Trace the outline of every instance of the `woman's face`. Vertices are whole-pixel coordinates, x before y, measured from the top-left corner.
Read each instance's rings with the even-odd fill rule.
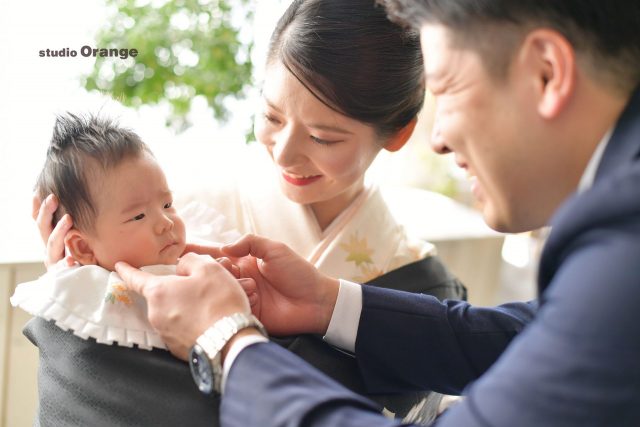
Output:
[[[279,180],[283,193],[294,202],[311,205],[318,218],[328,218],[329,222],[345,209],[363,187],[364,174],[380,150],[382,145],[373,127],[338,113],[321,102],[308,90],[279,62],[274,62],[267,67],[264,86],[262,109],[256,118],[255,131],[257,140],[264,144],[279,170]]]

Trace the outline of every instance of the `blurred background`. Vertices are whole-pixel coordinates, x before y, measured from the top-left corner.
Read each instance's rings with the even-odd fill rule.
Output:
[[[220,161],[224,152],[252,141],[252,122],[270,33],[290,0],[79,0],[16,2],[0,1],[0,145],[0,307],[0,426],[31,426],[35,407],[37,351],[20,333],[29,316],[10,308],[8,299],[17,283],[32,280],[43,272],[42,260],[43,248],[30,214],[33,184],[44,161],[56,114],[66,112],[102,111],[135,130],[154,151],[176,193],[186,194],[215,182],[216,178],[241,171],[243,165]],[[535,266],[541,240],[530,235],[504,236],[487,229],[472,203],[464,174],[456,168],[452,158],[433,155],[428,144],[434,102],[429,96],[410,144],[394,155],[383,151],[370,170],[370,178],[384,185],[386,195],[394,213],[411,232],[436,243],[442,257],[470,288],[470,301],[483,305],[534,298]],[[82,57],[80,50],[84,45],[94,48],[137,49],[138,57],[121,58]],[[46,57],[46,50],[57,51],[68,48],[77,52],[75,57]]]

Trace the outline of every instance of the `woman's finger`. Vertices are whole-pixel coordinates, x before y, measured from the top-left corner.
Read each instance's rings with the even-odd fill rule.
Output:
[[[231,271],[232,263],[230,259],[226,257],[219,257],[221,258],[216,258],[216,261],[228,270]]]
[[[32,220],[36,220],[39,214],[40,209],[43,203],[43,201],[40,197],[38,193],[39,192],[34,192],[32,199]]]
[[[57,199],[52,193],[40,203],[35,220],[39,230],[43,242],[46,246],[53,228],[52,221],[53,223],[53,215],[59,205]],[[35,203],[35,196],[34,201]]]
[[[238,279],[238,281],[250,300],[252,295],[256,295],[257,297],[257,286],[255,280],[250,278],[240,278],[242,279]]]
[[[70,267],[74,266],[76,263],[75,259],[70,255],[66,256],[65,257],[65,261],[67,266]]]
[[[225,257],[220,257],[222,258],[218,258],[215,260],[219,263],[233,275],[236,279],[240,279],[240,268],[232,262],[229,258]]]
[[[46,266],[48,267],[56,263],[64,257],[65,257],[65,252],[64,239],[67,233],[72,228],[72,218],[66,213],[61,220],[56,225],[50,233],[46,245],[46,250],[47,252],[45,262]]]

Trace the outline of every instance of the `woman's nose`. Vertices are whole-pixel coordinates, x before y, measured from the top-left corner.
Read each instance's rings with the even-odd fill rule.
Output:
[[[296,160],[301,154],[299,148],[299,144],[296,143],[296,134],[290,129],[284,129],[274,137],[272,149],[271,147],[273,159],[279,166],[284,167],[290,166],[296,164]]]
[[[173,220],[163,213],[164,214],[161,214],[158,220],[155,225],[155,232],[158,234],[162,234],[164,233],[172,230],[174,226],[174,224]]]

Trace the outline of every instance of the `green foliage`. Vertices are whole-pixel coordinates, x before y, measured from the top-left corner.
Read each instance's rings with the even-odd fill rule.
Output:
[[[167,101],[171,107],[171,113],[167,120],[167,124],[179,129],[185,129],[189,124],[186,119],[194,97],[203,95],[217,120],[227,120],[228,112],[223,103],[226,96],[243,97],[246,86],[251,83],[252,65],[250,59],[251,42],[242,42],[239,24],[251,22],[252,12],[248,0],[179,0],[175,1],[157,0],[106,0],[112,14],[97,34],[96,48],[138,49],[138,57],[125,59],[98,56],[92,73],[86,77],[84,85],[87,90],[99,90],[110,94],[125,105],[136,107],[146,104],[152,105]]]

